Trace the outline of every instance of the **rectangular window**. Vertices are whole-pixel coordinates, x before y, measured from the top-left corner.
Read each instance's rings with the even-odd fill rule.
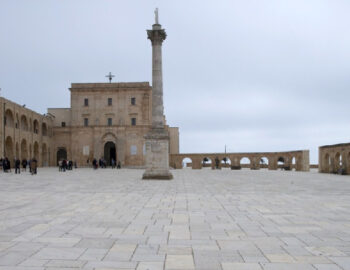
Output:
[[[136,125],[136,118],[131,118],[131,125],[134,126]]]
[[[88,126],[89,124],[88,118],[84,118],[84,126]]]
[[[130,154],[133,155],[137,155],[137,146],[135,145],[131,145],[130,148]]]
[[[85,98],[84,101],[84,106],[89,106],[89,102],[88,98]]]
[[[112,98],[108,98],[108,106],[112,106]]]
[[[61,127],[65,127],[66,125],[66,123],[65,122],[61,122]]]
[[[108,126],[112,126],[112,118],[108,118],[107,124]]]
[[[136,105],[136,99],[137,98],[133,97],[131,99],[131,105]]]

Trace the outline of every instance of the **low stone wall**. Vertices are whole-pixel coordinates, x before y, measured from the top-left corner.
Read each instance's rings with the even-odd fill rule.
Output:
[[[319,172],[324,173],[350,174],[350,143],[343,143],[345,144],[328,145],[319,147]]]
[[[170,154],[170,166],[176,169],[184,168],[183,160],[187,159],[191,159],[187,164],[187,167],[192,167],[192,169],[201,169],[204,167],[210,167],[215,170],[215,160],[219,158],[219,168],[234,168],[232,169],[246,168],[255,169],[266,168],[270,170],[277,170],[278,168],[285,169],[294,169],[298,171],[309,171],[310,167],[309,156],[309,150],[302,150],[298,151],[278,152],[243,153],[198,153],[176,154]],[[191,166],[188,166],[190,162]]]

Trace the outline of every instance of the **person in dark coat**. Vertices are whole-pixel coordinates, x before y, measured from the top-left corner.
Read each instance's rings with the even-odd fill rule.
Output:
[[[65,172],[67,168],[67,160],[63,160],[62,163],[62,171]]]
[[[27,164],[27,160],[25,159],[23,159],[22,162],[22,167],[25,172],[26,170]]]
[[[16,158],[15,161],[15,174],[18,174],[16,173],[20,174],[20,168],[21,164],[20,160]]]
[[[5,158],[5,166],[4,164],[5,167],[3,168],[7,169],[4,171],[6,172],[10,171],[11,173],[11,165],[10,161],[6,156]]]

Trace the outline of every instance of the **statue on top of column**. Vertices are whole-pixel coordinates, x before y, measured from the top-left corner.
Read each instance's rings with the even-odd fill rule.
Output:
[[[155,24],[159,24],[159,19],[158,8],[156,8],[154,14],[155,12]]]

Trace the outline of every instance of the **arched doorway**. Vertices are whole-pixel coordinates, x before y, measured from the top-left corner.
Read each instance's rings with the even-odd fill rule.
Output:
[[[21,160],[27,160],[28,158],[28,154],[27,143],[25,139],[23,139],[21,143]]]
[[[251,162],[249,158],[247,157],[242,157],[240,160],[240,164],[241,168],[250,168]]]
[[[221,167],[224,168],[230,168],[231,166],[231,161],[229,157],[224,157],[221,161]]]
[[[267,169],[268,169],[269,165],[269,159],[266,157],[261,157],[259,163],[260,168]]]
[[[8,109],[7,111],[6,109],[5,116],[5,126],[12,127],[13,129],[14,125],[14,117],[12,111]]]
[[[204,157],[202,161],[202,168],[211,168],[212,166],[212,160],[208,157]]]
[[[5,157],[7,157],[10,161],[12,163],[14,159],[14,150],[13,141],[11,137],[9,135],[6,139],[5,144]]]
[[[113,158],[115,162],[117,160],[116,157],[116,147],[114,142],[108,141],[110,142],[105,143],[104,150],[104,158],[106,162],[106,164],[110,166]]]
[[[277,160],[278,169],[279,168],[281,168],[283,170],[285,167],[285,158],[283,157],[279,157]]]
[[[183,159],[182,162],[182,168],[188,168],[192,167],[192,159],[187,157]]]
[[[20,158],[19,153],[19,146],[17,141],[16,146],[16,151],[15,158],[18,159]]]
[[[58,166],[58,162],[61,160],[67,160],[67,152],[65,148],[59,148],[57,152],[57,156],[56,163]]]
[[[330,156],[328,153],[324,156],[323,165],[323,172],[329,173],[330,172],[330,168],[331,162]]]
[[[34,151],[33,155],[35,155],[33,157],[38,160],[39,156],[39,145],[36,141],[34,144]]]

